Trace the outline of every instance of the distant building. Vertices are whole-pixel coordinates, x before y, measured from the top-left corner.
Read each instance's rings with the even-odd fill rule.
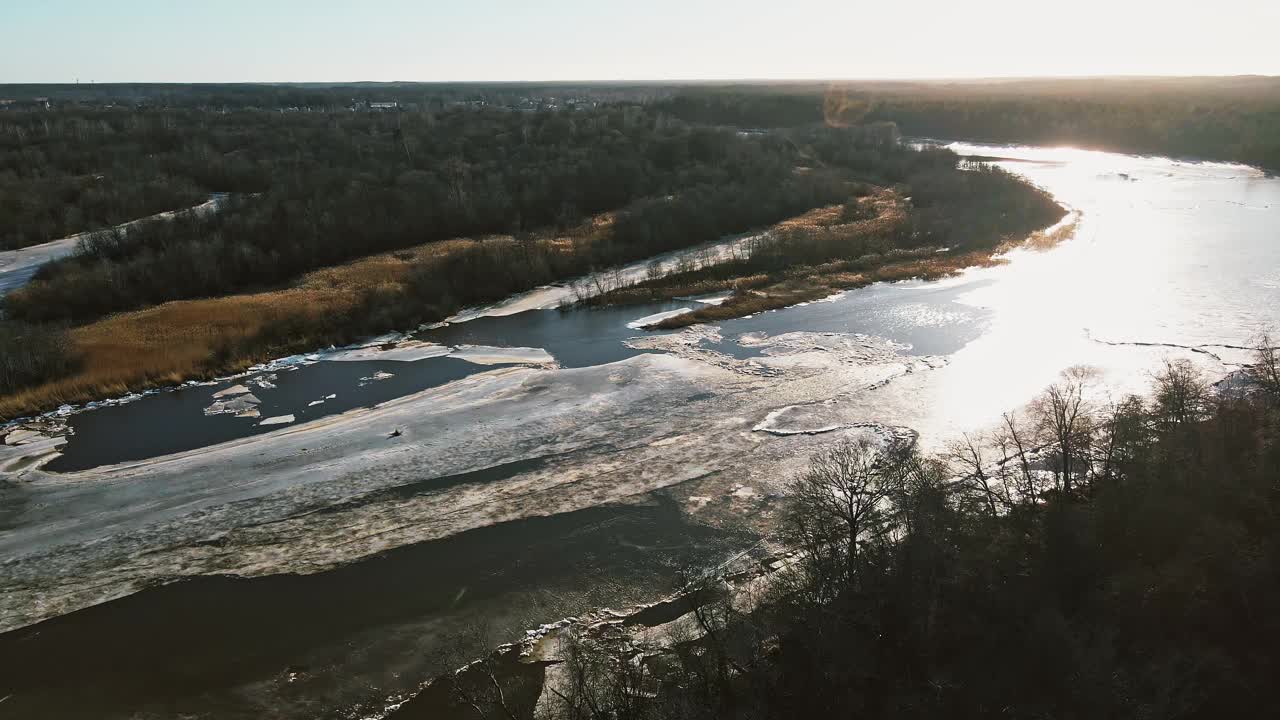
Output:
[[[50,109],[51,105],[49,98],[45,97],[25,99],[0,99],[0,109]]]

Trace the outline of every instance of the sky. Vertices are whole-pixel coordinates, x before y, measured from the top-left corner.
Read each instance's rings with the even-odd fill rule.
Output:
[[[702,0],[377,0],[342,2],[331,0],[0,0],[0,82],[234,82],[522,80],[840,79],[1144,75],[1280,74],[1280,0],[1062,0],[918,0],[911,2],[848,0],[792,0],[717,2]]]

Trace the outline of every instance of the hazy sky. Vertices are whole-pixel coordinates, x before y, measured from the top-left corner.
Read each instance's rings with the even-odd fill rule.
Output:
[[[831,78],[887,78],[1123,74],[1280,74],[1280,0],[920,0],[913,2],[846,0],[789,0],[717,2],[702,0],[369,0],[365,2],[321,0],[0,0],[0,82],[259,81]]]

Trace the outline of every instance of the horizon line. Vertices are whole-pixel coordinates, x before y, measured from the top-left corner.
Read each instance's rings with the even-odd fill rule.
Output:
[[[0,86],[41,85],[77,86],[142,85],[332,85],[336,86],[366,84],[437,85],[462,84],[491,85],[582,84],[690,84],[745,83],[797,84],[816,83],[960,83],[1095,80],[1117,80],[1280,79],[1280,74],[1253,73],[1206,74],[1116,74],[1057,75],[865,77],[830,77],[774,78],[765,77],[649,78],[507,79],[408,80],[219,80],[197,81],[157,80],[69,81],[36,81],[0,82]]]

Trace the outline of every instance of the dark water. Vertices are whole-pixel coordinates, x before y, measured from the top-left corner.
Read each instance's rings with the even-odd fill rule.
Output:
[[[493,368],[440,356],[413,362],[321,362],[277,373],[276,389],[249,388],[262,401],[259,419],[203,415],[215,392],[247,378],[205,387],[184,388],[149,396],[133,403],[81,413],[70,419],[74,432],[61,455],[47,466],[52,471],[68,472],[184,451],[276,430],[282,426],[259,426],[260,419],[294,413],[297,424],[356,408],[371,406]],[[707,346],[741,359],[757,356],[760,349],[740,346],[734,339],[746,332],[774,335],[794,331],[857,333],[881,336],[906,345],[916,354],[949,354],[981,334],[984,327],[984,311],[955,303],[957,295],[978,285],[950,286],[909,282],[874,286],[849,292],[837,302],[817,302],[720,323],[724,340]],[[421,339],[449,346],[464,344],[503,347],[530,347],[546,349],[562,367],[586,367],[619,361],[646,351],[627,348],[623,341],[646,333],[626,325],[648,315],[684,307],[698,307],[697,303],[674,301],[646,305],[569,311],[535,310],[509,316],[481,318],[418,334]],[[378,381],[361,381],[379,371],[393,373],[395,377]],[[307,405],[330,394],[338,396],[316,407]]]
[[[212,386],[187,387],[151,395],[129,404],[102,408],[74,415],[70,422],[74,432],[61,455],[46,466],[50,471],[65,472],[90,468],[100,465],[140,460],[202,447],[279,429],[283,426],[259,426],[261,419],[293,413],[298,424],[360,407],[366,407],[456,380],[484,368],[461,360],[446,357],[420,362],[320,362],[288,371],[276,371],[273,390],[246,385],[260,400],[260,418],[237,418],[230,414],[206,416],[203,410],[214,402],[213,393],[236,384],[245,384],[248,377]],[[361,381],[381,370],[395,376],[378,381]],[[338,396],[319,405],[308,405],[331,394]]]
[[[202,577],[148,590],[0,636],[0,717],[28,718],[201,717],[323,717],[350,716],[352,697],[366,697],[363,713],[380,707],[387,696],[414,690],[419,682],[481,654],[487,647],[469,645],[469,623],[489,622],[489,644],[504,641],[542,620],[579,613],[598,606],[632,603],[670,589],[678,569],[722,556],[753,541],[750,536],[685,524],[676,505],[660,495],[639,506],[603,506],[550,517],[521,520],[397,549],[333,571],[308,576],[280,575],[250,579]],[[521,468],[498,468],[492,475],[515,474]]]

